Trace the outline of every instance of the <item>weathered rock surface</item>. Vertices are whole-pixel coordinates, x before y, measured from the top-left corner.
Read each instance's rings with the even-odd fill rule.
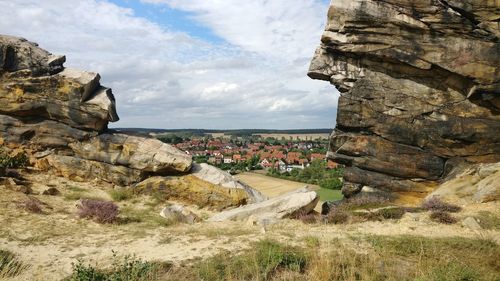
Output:
[[[120,165],[139,170],[158,174],[172,172],[187,172],[191,169],[192,161],[191,157],[185,153],[175,148],[156,139],[151,139],[121,134],[102,134],[85,142],[76,142],[69,145],[76,155],[81,158],[102,162],[115,165]]]
[[[244,189],[222,187],[202,180],[192,175],[186,175],[179,177],[151,177],[139,183],[132,187],[135,193],[141,194],[154,195],[165,200],[174,200],[194,204],[201,208],[205,207],[217,210],[222,210],[229,207],[238,206],[247,204],[248,196]]]
[[[97,179],[112,183],[121,186],[127,186],[141,181],[146,178],[146,174],[142,170],[131,169],[124,166],[108,164],[103,162],[94,161],[70,156],[58,155],[51,155],[38,161],[46,163],[45,169],[50,170],[57,175],[65,177],[74,181],[81,182],[89,181]]]
[[[249,198],[248,203],[256,203],[261,202],[267,200],[267,197],[260,192],[241,182],[228,173],[206,163],[198,164],[194,163],[191,169],[192,175],[200,179],[211,183],[217,185],[227,188],[234,189],[243,189],[247,193]]]
[[[160,213],[160,215],[168,221],[174,223],[181,223],[192,224],[201,220],[198,216],[181,205],[176,204],[174,205],[168,206],[163,209]]]
[[[500,201],[500,163],[493,164],[479,164],[468,168],[454,176],[449,180],[440,185],[437,189],[430,194],[428,198],[435,196],[442,198],[448,201],[465,203],[472,202],[483,203],[493,201]]]
[[[353,196],[365,186],[403,194],[405,192],[428,192],[430,186],[436,186],[459,164],[500,162],[500,80],[499,5],[496,1],[412,0],[333,0],[328,13],[328,22],[319,47],[311,63],[308,75],[312,78],[329,81],[341,92],[337,116],[337,125],[331,137],[329,158],[346,165],[344,192],[348,196]]]
[[[208,221],[218,222],[219,221],[245,221],[250,219],[257,222],[266,221],[272,221],[288,217],[300,212],[309,213],[315,208],[319,200],[317,193],[306,188],[304,188],[258,203],[251,204],[234,209],[222,212],[211,217]]]
[[[53,56],[33,43],[19,38],[7,36],[0,36],[0,66],[4,66],[0,69],[0,114],[29,118],[41,118],[58,121],[77,128],[101,131],[107,127],[108,122],[118,121],[115,105],[115,99],[110,90],[99,85],[99,75],[76,70],[67,70],[62,66],[66,58]]]

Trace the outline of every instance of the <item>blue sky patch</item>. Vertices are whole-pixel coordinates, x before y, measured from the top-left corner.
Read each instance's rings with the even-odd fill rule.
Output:
[[[191,36],[215,44],[220,44],[225,43],[225,40],[219,37],[208,28],[202,25],[192,18],[193,14],[188,12],[182,11],[168,7],[168,5],[143,3],[139,1],[127,0],[111,0],[109,1],[121,7],[128,8],[134,10],[134,14],[139,17],[145,18],[171,31],[182,32],[186,33]]]

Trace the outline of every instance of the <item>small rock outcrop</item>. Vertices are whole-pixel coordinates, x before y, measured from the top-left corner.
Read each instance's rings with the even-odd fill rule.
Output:
[[[165,198],[176,198],[202,207],[209,206],[218,209],[257,201],[258,192],[250,188],[246,189],[236,183],[230,186],[232,176],[219,184],[215,184],[188,175],[193,165],[191,157],[175,148],[156,139],[141,137],[118,133],[108,130],[108,123],[118,121],[115,100],[111,90],[101,85],[99,74],[64,67],[65,57],[53,55],[23,38],[0,35],[0,145],[16,148],[21,147],[28,152],[31,162],[35,168],[77,181],[101,180],[120,186],[128,186],[137,190],[154,189],[161,191]],[[223,173],[215,168],[209,169],[205,167],[208,172]]]
[[[341,92],[338,108],[336,127],[331,137],[329,158],[346,165],[344,189],[345,196],[354,196],[365,186],[387,191],[392,194],[421,193],[423,197],[435,188],[454,170],[479,163],[494,163],[500,161],[500,44],[499,7],[496,1],[411,0],[333,0],[330,6],[327,26],[311,64],[308,75],[312,78],[329,81]]]
[[[173,204],[175,205],[168,206],[162,209],[161,213],[160,211],[160,216],[166,219],[168,222],[173,223],[180,223],[193,224],[197,222],[202,220],[195,214],[187,209],[183,206],[177,204]]]

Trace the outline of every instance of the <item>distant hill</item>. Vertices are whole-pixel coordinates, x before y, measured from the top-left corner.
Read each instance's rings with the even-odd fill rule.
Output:
[[[330,134],[334,130],[330,128],[308,129],[292,129],[288,130],[268,129],[238,129],[228,130],[206,129],[162,129],[140,128],[116,128],[112,130],[126,133],[139,134],[147,134],[154,133],[158,134],[169,133],[183,133],[188,132],[194,134],[204,134],[219,133],[223,133],[227,135],[243,135],[266,134]]]

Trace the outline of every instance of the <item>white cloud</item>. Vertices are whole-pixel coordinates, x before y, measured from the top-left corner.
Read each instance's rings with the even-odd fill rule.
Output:
[[[179,128],[183,127],[214,128],[277,128],[330,127],[334,125],[336,100],[334,88],[321,81],[313,81],[306,77],[308,64],[320,37],[326,15],[326,5],[316,0],[229,1],[215,0],[196,1],[192,0],[147,0],[162,5],[190,12],[195,20],[212,30],[226,42],[216,44],[195,38],[186,33],[168,29],[150,20],[136,16],[133,10],[123,8],[104,0],[20,0],[12,1],[0,0],[0,8],[3,12],[0,22],[0,33],[20,36],[39,43],[41,47],[54,53],[67,55],[67,65],[101,73],[103,85],[112,87],[117,99],[121,121],[114,126]]]

